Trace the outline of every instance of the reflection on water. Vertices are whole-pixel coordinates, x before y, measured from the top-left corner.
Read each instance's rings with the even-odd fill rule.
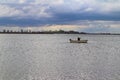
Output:
[[[38,34],[34,35],[24,34],[26,35],[20,34],[1,34],[0,37],[0,80],[120,80],[120,62],[119,64],[120,58],[120,48],[119,50],[120,44],[120,36],[115,36],[108,35],[110,36],[102,35],[96,35],[98,36],[92,35],[83,35],[71,34],[67,35],[59,34],[49,34],[51,35],[45,34]],[[70,43],[67,41],[71,38],[74,39],[78,37],[78,36],[83,38],[81,39],[87,39],[89,40],[87,44],[78,44]]]

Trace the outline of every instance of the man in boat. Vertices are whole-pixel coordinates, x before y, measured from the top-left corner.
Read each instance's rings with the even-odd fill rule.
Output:
[[[77,38],[79,42],[80,40],[79,36],[78,38]]]

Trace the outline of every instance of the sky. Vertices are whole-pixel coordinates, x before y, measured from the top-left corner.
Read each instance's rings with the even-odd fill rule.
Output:
[[[116,33],[120,32],[120,0],[0,0],[0,29],[7,28],[12,29],[26,28],[40,30],[57,30],[61,29],[66,30],[74,30],[82,32],[116,32]]]

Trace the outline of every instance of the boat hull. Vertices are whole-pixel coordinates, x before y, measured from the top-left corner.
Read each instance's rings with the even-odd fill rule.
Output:
[[[89,41],[87,40],[83,40],[77,41],[79,40],[70,40],[70,43],[87,43]]]

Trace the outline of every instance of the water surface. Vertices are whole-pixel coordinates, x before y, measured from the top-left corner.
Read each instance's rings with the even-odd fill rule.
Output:
[[[116,35],[88,35],[68,34],[0,34],[0,80],[120,80],[120,36]],[[80,37],[83,39],[88,39],[88,43],[87,44],[83,44],[69,43],[68,39],[77,39],[75,38]]]

